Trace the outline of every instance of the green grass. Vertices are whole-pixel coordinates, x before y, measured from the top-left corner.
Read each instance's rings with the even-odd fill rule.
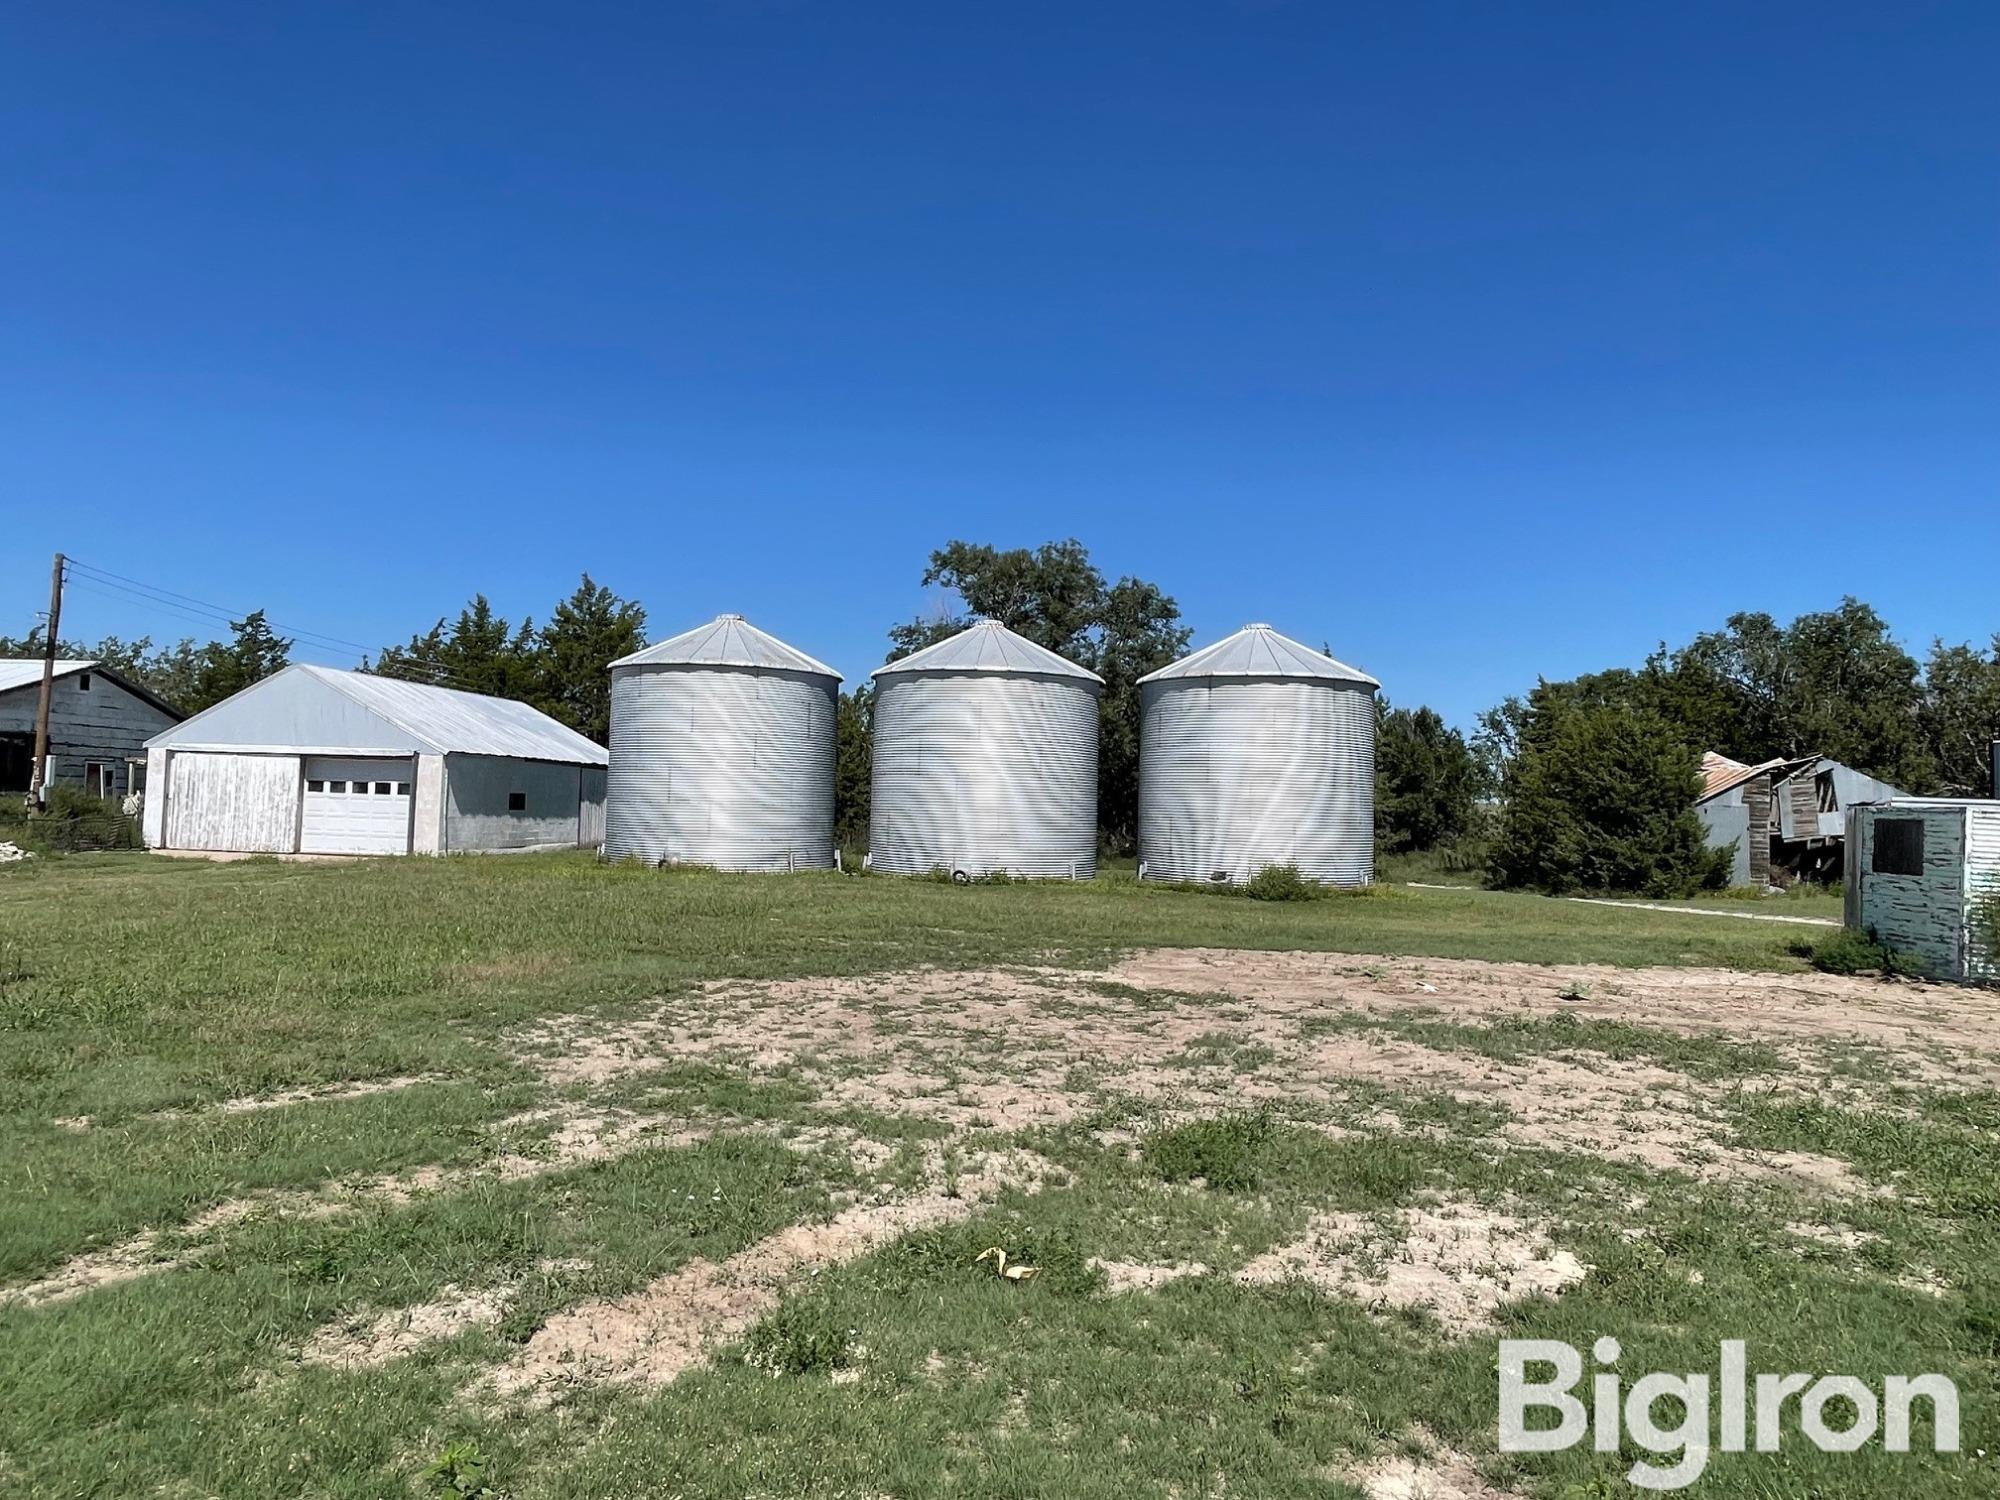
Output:
[[[1796,928],[1449,890],[1263,902],[1143,887],[1126,871],[1082,887],[642,872],[573,857],[211,866],[108,856],[46,860],[0,873],[0,1288],[144,1230],[172,1253],[176,1228],[225,1198],[321,1193],[320,1210],[255,1213],[174,1267],[45,1307],[0,1306],[0,1495],[493,1495],[522,1500],[671,1496],[1346,1496],[1341,1474],[1428,1431],[1525,1495],[1618,1494],[1634,1452],[1509,1460],[1492,1451],[1494,1335],[1454,1339],[1420,1311],[1387,1316],[1305,1285],[1242,1285],[1233,1274],[1331,1211],[1381,1218],[1445,1192],[1542,1222],[1594,1270],[1559,1300],[1514,1300],[1500,1314],[1509,1335],[1624,1342],[1626,1370],[1709,1368],[1718,1338],[1749,1336],[1759,1369],[1948,1372],[1966,1393],[1966,1447],[2000,1451],[1999,1094],[1911,1085],[1854,1109],[1770,1089],[1790,1060],[1766,1045],[1568,1016],[1469,1023],[1438,1013],[1341,1011],[1301,1019],[1302,1037],[1354,1028],[1528,1068],[1543,1056],[1645,1061],[1717,1091],[1718,1130],[1757,1150],[1832,1154],[1890,1192],[1829,1205],[1781,1186],[1703,1181],[1596,1157],[1503,1145],[1503,1107],[1430,1088],[1353,1080],[1325,1110],[1268,1102],[1253,1091],[1289,1063],[1240,1029],[1248,1004],[1098,982],[1032,992],[1025,1011],[1079,1030],[1095,1113],[1010,1134],[907,1113],[896,1082],[874,1096],[832,1097],[868,1074],[832,1055],[802,1066],[657,1042],[659,1068],[553,1085],[502,1043],[513,1028],[561,1014],[579,1026],[641,1016],[663,995],[696,1025],[709,979],[860,975],[909,966],[1085,965],[1152,944],[1643,965],[1674,962],[1809,974],[1787,948]],[[562,1312],[737,1253],[878,1191],[958,1178],[971,1152],[1026,1147],[1051,1164],[1040,1192],[1012,1189],[800,1281],[713,1358],[664,1389],[582,1383],[555,1409],[481,1398],[477,1383]],[[1986,1494],[1990,1472],[1972,1460],[1832,1458],[1790,1445],[1780,1460],[1718,1458],[1700,1495],[1842,1497]],[[492,1293],[505,1313],[376,1368],[302,1362],[316,1334],[462,1293]],[[507,1179],[492,1163],[549,1152],[547,1111],[653,1113],[713,1129],[711,1137]],[[1010,1078],[1018,1040],[1000,1023],[973,1029],[855,999],[853,1033],[900,1036],[951,1087]],[[1160,1026],[1168,1074],[1244,1095],[1204,1115],[1119,1094],[1120,1064],[1087,1057],[1093,1004]],[[426,1077],[403,1091],[224,1115],[217,1101],[331,1081]],[[1100,1260],[1207,1267],[1152,1291],[1111,1294]],[[344,1197],[329,1186],[426,1168],[448,1174],[411,1198]],[[1864,1251],[1842,1254],[1785,1234],[1783,1223],[1820,1217],[1868,1233]],[[814,1134],[857,1131],[881,1149],[865,1169]],[[991,1245],[1040,1273],[1014,1284],[975,1259]]]

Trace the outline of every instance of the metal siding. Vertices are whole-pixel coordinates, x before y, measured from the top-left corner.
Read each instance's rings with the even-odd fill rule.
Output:
[[[1271,865],[1295,865],[1303,876],[1325,883],[1356,887],[1372,880],[1376,704],[1369,687],[1326,679],[1256,680],[1164,678],[1145,685],[1142,717],[1139,852],[1148,879],[1174,881],[1245,880]]]
[[[1094,679],[1077,676],[1012,675],[994,670],[939,674],[898,670],[876,678],[870,848],[873,869],[912,876],[940,868],[979,877],[997,873],[1036,878],[1090,878],[1095,874],[1099,712]]]
[[[1750,883],[1749,812],[1743,798],[1743,790],[1740,785],[1724,793],[1697,803],[1695,810],[1704,827],[1706,844],[1714,850],[1733,846],[1730,885],[1745,886]]]
[[[1850,870],[1861,871],[1858,926],[1887,945],[1915,954],[1934,977],[1963,978],[1963,940],[1965,921],[1966,810],[1962,805],[1923,807],[1904,803],[1857,808],[1858,842],[1850,852]],[[1904,876],[1875,871],[1872,866],[1876,824],[1883,818],[1918,818],[1925,823],[1924,870],[1921,876]]]
[[[288,853],[296,851],[302,782],[299,756],[176,752],[169,761],[165,847],[210,852]]]
[[[1968,809],[1965,867],[1966,932],[1965,937],[1965,977],[1992,981],[2000,978],[2000,804],[1990,808],[1978,807]]]
[[[606,859],[700,864],[731,871],[758,872],[833,868],[836,679],[816,673],[705,665],[644,666],[620,668],[612,673],[610,759],[604,787],[603,848]]]

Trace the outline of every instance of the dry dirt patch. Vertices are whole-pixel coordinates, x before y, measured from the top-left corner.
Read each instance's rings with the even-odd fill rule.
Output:
[[[1428,1452],[1421,1459],[1404,1454],[1383,1455],[1341,1477],[1361,1487],[1371,1500],[1508,1500],[1509,1493],[1487,1485],[1468,1456],[1434,1441],[1425,1430],[1418,1430]]]
[[[378,1314],[373,1319],[322,1328],[301,1353],[304,1362],[348,1367],[381,1365],[414,1352],[425,1344],[448,1339],[476,1327],[491,1326],[503,1317],[509,1300],[504,1290],[490,1289],[468,1292],[448,1283],[434,1301]]]
[[[1142,951],[1113,966],[1104,977],[1134,987],[1226,995],[1264,1005],[1327,1004],[1388,1010],[1431,1009],[1472,1025],[1512,1016],[1557,1014],[1620,1020],[1690,1035],[1713,1034],[1785,1044],[1831,1041],[1862,1042],[1890,1049],[1919,1077],[2000,1083],[2000,1012],[1983,992],[1962,986],[1902,984],[1823,974],[1785,975],[1674,967],[1630,969],[1598,965],[1537,965],[1456,959],[1190,948]]]
[[[1008,1151],[981,1155],[964,1164],[949,1189],[937,1186],[915,1196],[851,1207],[822,1223],[786,1227],[719,1263],[698,1259],[625,1297],[585,1302],[550,1317],[511,1361],[493,1373],[493,1386],[499,1395],[527,1394],[537,1404],[555,1399],[566,1387],[595,1382],[665,1385],[738,1337],[778,1303],[787,1284],[796,1277],[851,1261],[905,1234],[966,1218],[1008,1185],[1034,1191],[1049,1166],[1030,1152]]]
[[[1356,1087],[1439,1093],[1504,1109],[1503,1141],[1715,1177],[1773,1181],[1834,1193],[1859,1191],[1845,1165],[1822,1157],[1742,1151],[1720,1119],[1725,1086],[1640,1061],[1542,1056],[1506,1059],[1410,1041],[1378,1028],[1326,1028],[1327,1019],[1436,1006],[1479,1024],[1534,1009],[1563,1010],[1555,971],[1503,965],[1460,965],[1429,980],[1430,962],[1393,969],[1344,957],[1197,951],[1142,955],[1103,974],[1029,968],[968,974],[924,969],[862,978],[711,984],[694,997],[665,1000],[645,1017],[608,1024],[582,1016],[554,1017],[515,1037],[517,1054],[555,1084],[601,1081],[696,1059],[753,1072],[776,1067],[818,1087],[820,1108],[861,1107],[967,1129],[1060,1125],[1109,1103],[1135,1100],[1157,1110],[1201,1113],[1264,1103],[1350,1128],[1393,1126]],[[1107,977],[1118,985],[1166,987],[1157,997],[1100,988]],[[1232,984],[1243,999],[1206,998]],[[1757,976],[1729,975],[1732,984],[1761,983]]]
[[[1571,1253],[1552,1245],[1548,1229],[1467,1199],[1439,1197],[1423,1205],[1399,1210],[1388,1220],[1352,1213],[1316,1215],[1302,1240],[1259,1256],[1237,1275],[1249,1284],[1273,1284],[1296,1279],[1376,1307],[1426,1309],[1455,1337],[1493,1328],[1494,1315],[1503,1303],[1537,1295],[1555,1295],[1582,1280],[1589,1269]]]

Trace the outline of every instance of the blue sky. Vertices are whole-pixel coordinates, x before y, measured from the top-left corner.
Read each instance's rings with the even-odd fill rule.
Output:
[[[920,610],[926,553],[951,536],[1015,546],[1076,534],[1108,572],[1148,576],[1178,597],[1200,643],[1259,618],[1375,672],[1398,702],[1430,701],[1456,721],[1544,676],[1633,661],[1745,607],[1786,615],[1862,595],[1914,646],[2000,630],[2000,8],[1990,4],[1340,5],[1265,3],[717,4],[11,6],[0,26],[0,630],[18,634],[44,602],[49,551],[345,640],[400,640],[483,589],[509,617],[542,612],[585,570],[648,606],[656,638],[733,608],[857,678],[881,660],[885,627]],[[77,589],[64,634],[175,637],[198,626],[109,593]]]

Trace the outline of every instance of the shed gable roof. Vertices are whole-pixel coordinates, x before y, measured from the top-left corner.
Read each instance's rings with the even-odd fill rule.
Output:
[[[87,672],[109,681],[176,720],[185,718],[182,711],[118,670],[104,666],[98,659],[58,659],[53,672],[56,680]],[[0,658],[0,694],[28,688],[39,688],[44,666],[42,657],[27,658]]]
[[[605,750],[537,709],[515,701],[368,674],[296,663],[147,742],[165,748],[232,747],[309,752],[335,750],[403,754],[470,754],[593,765],[608,763]]]

